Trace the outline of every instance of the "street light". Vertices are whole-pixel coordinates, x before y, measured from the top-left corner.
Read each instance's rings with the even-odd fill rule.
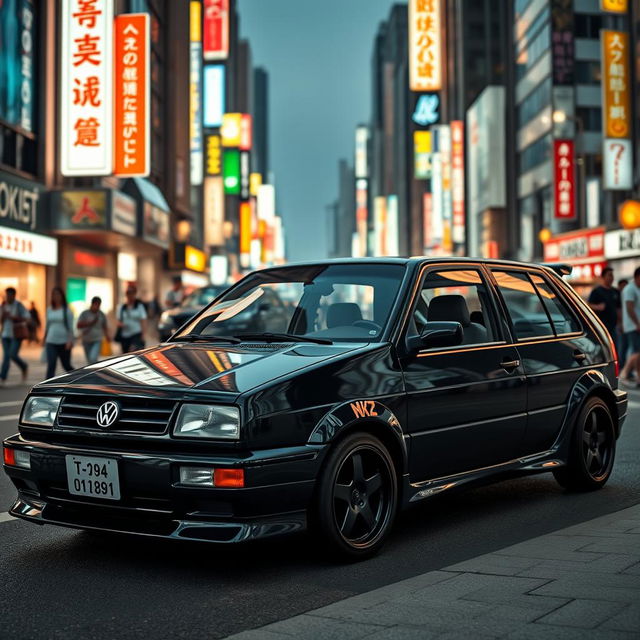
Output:
[[[579,186],[578,190],[579,200],[579,222],[582,226],[586,226],[586,167],[584,153],[582,152],[577,155],[577,163],[579,167]],[[552,119],[555,124],[563,124],[570,121],[576,124],[577,132],[574,136],[576,143],[576,148],[578,139],[583,141],[585,132],[583,119],[576,115],[570,115],[564,110],[558,109],[553,112]]]

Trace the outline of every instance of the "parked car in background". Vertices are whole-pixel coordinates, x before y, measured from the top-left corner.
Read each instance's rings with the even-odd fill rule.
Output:
[[[627,412],[627,394],[618,388],[617,356],[609,334],[594,313],[558,275],[568,269],[495,260],[370,258],[274,267],[247,276],[194,316],[165,344],[84,367],[35,386],[25,401],[19,420],[19,433],[4,441],[4,467],[19,493],[9,513],[35,523],[227,544],[310,529],[317,535],[317,544],[349,558],[364,558],[378,551],[389,534],[398,510],[462,486],[549,471],[563,487],[580,492],[603,488],[612,472],[618,438]]]
[[[194,290],[192,293],[185,297],[181,306],[163,312],[160,316],[158,327],[158,331],[161,343],[165,341],[181,326],[212,301],[224,291],[225,287],[211,285]]]

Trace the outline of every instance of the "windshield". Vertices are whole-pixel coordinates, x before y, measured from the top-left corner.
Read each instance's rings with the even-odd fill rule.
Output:
[[[403,265],[377,264],[333,264],[301,267],[285,267],[255,273],[225,295],[215,304],[196,316],[175,338],[183,336],[241,336],[245,334],[291,334],[297,336],[338,341],[374,342],[379,340],[388,321],[393,304],[401,285],[405,270]],[[252,340],[259,339],[257,335],[250,335]]]

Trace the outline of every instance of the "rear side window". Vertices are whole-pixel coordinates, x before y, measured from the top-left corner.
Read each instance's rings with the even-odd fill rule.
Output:
[[[498,287],[507,308],[516,337],[522,339],[549,336],[554,334],[549,318],[540,298],[527,274],[519,271],[493,271]]]
[[[574,333],[581,331],[581,327],[579,323],[562,300],[558,297],[556,293],[542,277],[536,274],[531,274],[531,278],[539,293],[545,307],[552,321],[555,331],[558,335]]]
[[[508,311],[516,337],[520,340],[525,339],[572,333],[580,331],[580,325],[560,299],[543,278],[536,274],[529,274],[518,271],[492,271]]]

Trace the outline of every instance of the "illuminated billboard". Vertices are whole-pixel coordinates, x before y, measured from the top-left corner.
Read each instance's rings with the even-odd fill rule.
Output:
[[[410,90],[419,92],[439,91],[442,87],[442,31],[441,0],[409,0],[409,58]]]
[[[206,65],[204,68],[203,78],[204,82],[204,107],[203,112],[204,126],[210,128],[219,127],[222,125],[225,108],[225,67],[222,65]]]
[[[150,133],[149,129],[150,91],[149,62],[149,14],[145,13],[117,15],[114,25],[115,36],[114,43],[115,57],[114,98],[114,174],[120,176],[148,176],[150,171]]]
[[[204,56],[205,60],[223,60],[227,58],[229,53],[229,0],[204,0],[204,11],[203,38]]]
[[[79,0],[62,0],[60,17],[61,25],[60,68],[60,169],[63,176],[95,176],[112,174],[113,163],[113,0],[100,0],[90,3]]]

